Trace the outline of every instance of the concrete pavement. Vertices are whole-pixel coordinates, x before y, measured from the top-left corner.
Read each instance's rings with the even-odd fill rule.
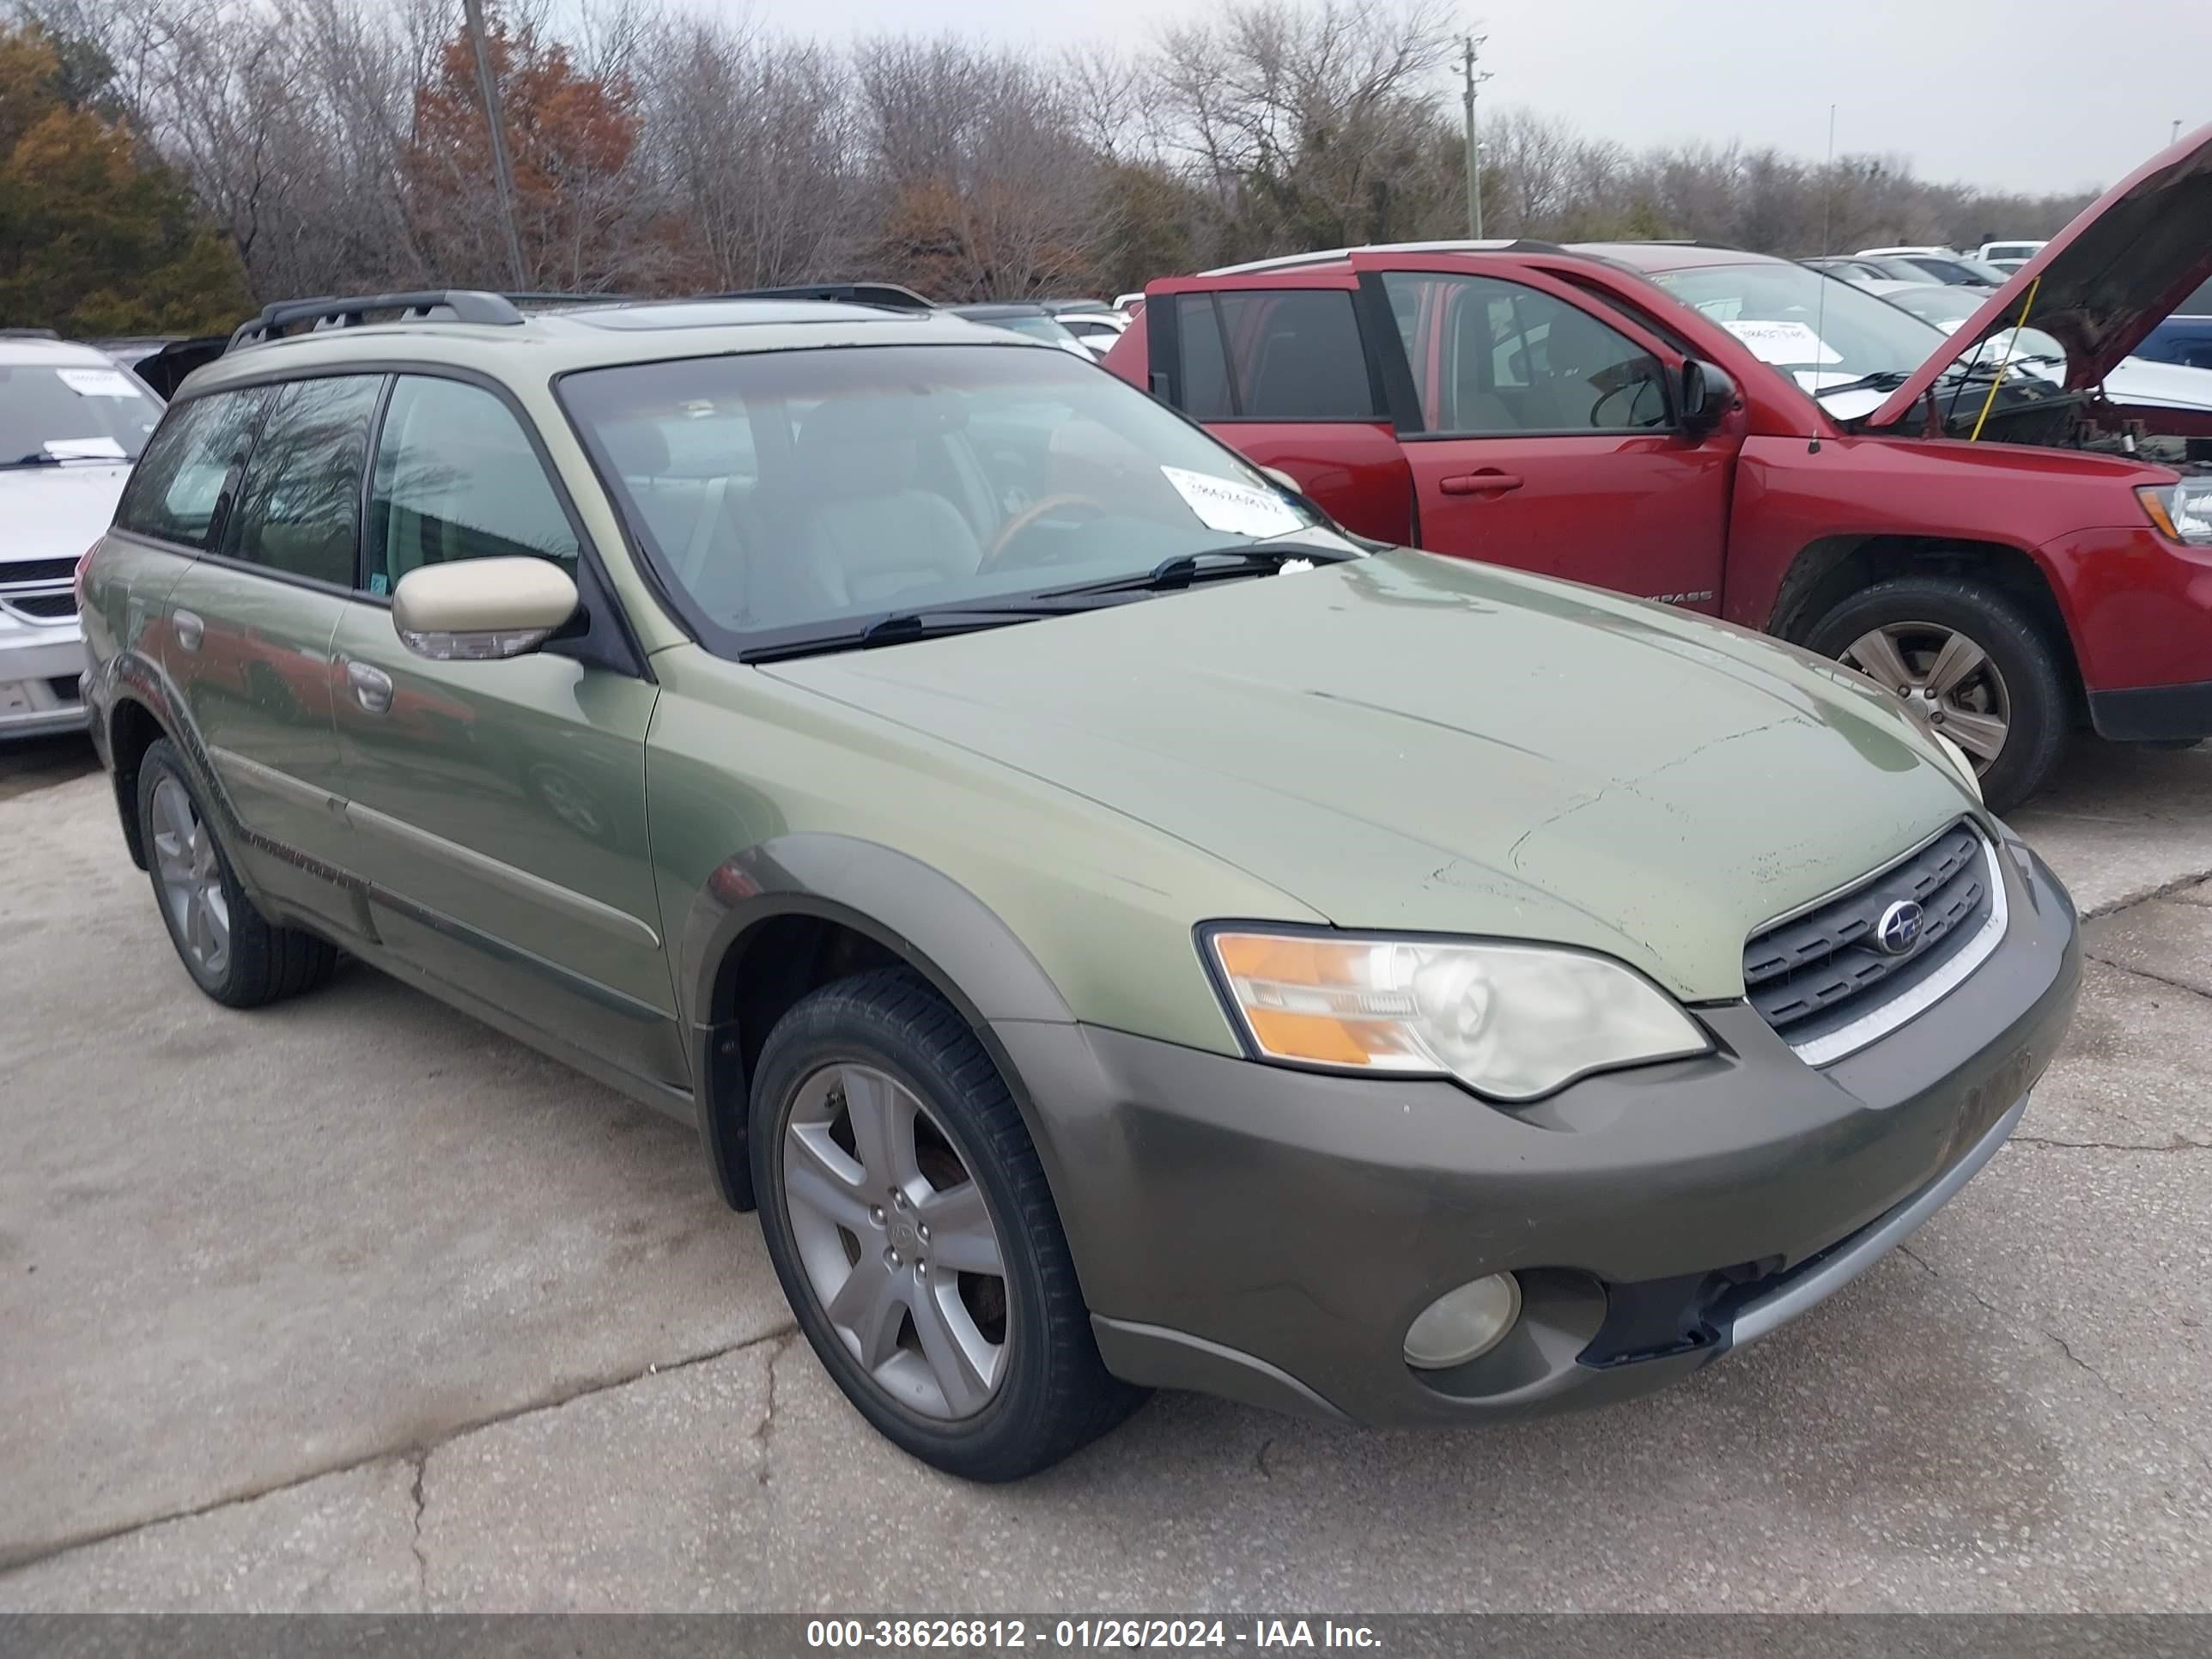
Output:
[[[1010,1490],[964,1487],[908,1462],[867,1431],[797,1340],[752,1222],[720,1208],[688,1133],[375,974],[353,968],[326,992],[257,1015],[228,1013],[191,991],[94,775],[0,793],[0,1608],[1044,1610],[2212,1608],[2212,755],[2086,750],[2051,797],[2017,819],[2091,911],[2092,970],[2077,1030],[2011,1146],[1903,1251],[1808,1318],[1654,1401],[1479,1432],[1379,1434],[1328,1429],[1192,1397],[1159,1396],[1125,1428],[1047,1475]]]

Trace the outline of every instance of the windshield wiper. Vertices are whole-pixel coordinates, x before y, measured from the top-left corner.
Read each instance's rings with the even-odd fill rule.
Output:
[[[1272,543],[1265,544],[1239,544],[1177,555],[1163,560],[1145,574],[1112,579],[1054,591],[1046,597],[1074,596],[1181,589],[1195,582],[1255,574],[1273,574],[1291,563],[1317,564],[1335,563],[1364,556],[1356,552],[1298,543]]]
[[[1820,386],[1814,394],[1817,398],[1849,392],[1871,390],[1891,391],[1904,384],[1910,377],[1909,373],[1901,371],[1879,371],[1849,381]]]
[[[29,453],[5,464],[10,468],[40,465],[58,465],[61,464],[61,458],[42,451]]]
[[[898,644],[921,638],[943,636],[1008,625],[1051,617],[1074,614],[1097,607],[1082,604],[1048,603],[1042,599],[996,605],[952,605],[887,614],[859,628],[805,636],[741,650],[739,661],[757,662]]]

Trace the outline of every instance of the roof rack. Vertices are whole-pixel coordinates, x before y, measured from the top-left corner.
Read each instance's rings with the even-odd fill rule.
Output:
[[[935,303],[910,288],[890,283],[860,282],[790,285],[731,291],[704,296],[714,299],[769,299],[831,301],[898,311],[931,311],[938,308]]]
[[[444,310],[456,322],[495,325],[517,325],[526,320],[518,305],[616,303],[627,301],[630,295],[524,291],[503,293],[465,289],[440,289],[341,297],[329,296],[270,303],[230,337],[229,349],[270,341],[303,323],[312,330],[362,325],[372,313],[397,313],[397,321],[428,320],[434,311]]]

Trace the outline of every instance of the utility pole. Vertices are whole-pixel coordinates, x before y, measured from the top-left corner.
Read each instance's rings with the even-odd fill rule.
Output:
[[[486,37],[482,0],[464,0],[465,23],[470,36],[488,124],[490,151],[505,231],[513,279],[518,291],[528,287],[515,218],[514,180],[505,140],[497,90]]]
[[[1480,155],[1476,112],[1477,89],[1479,83],[1492,77],[1488,72],[1477,73],[1478,49],[1488,37],[1468,35],[1463,40],[1464,101],[1468,210],[1470,235],[1476,240],[1483,240],[1483,217],[1480,175]]]
[[[2182,124],[2181,119],[2178,118],[2172,122],[2169,143],[2178,143]]]

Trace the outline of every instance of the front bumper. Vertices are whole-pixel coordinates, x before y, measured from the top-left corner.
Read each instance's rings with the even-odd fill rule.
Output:
[[[1445,1082],[1368,1080],[1289,1071],[1089,1027],[1007,1022],[994,1027],[1040,1115],[1063,1218],[1106,1363],[1128,1379],[1370,1423],[1468,1422],[1632,1396],[1667,1383],[1808,1308],[1869,1266],[1948,1198],[1999,1146],[2070,1020],[2081,971],[2075,917],[2063,888],[2024,846],[2007,839],[2000,861],[2012,912],[2004,941],[1982,967],[1931,1009],[1880,1041],[1820,1071],[1805,1066],[1746,1005],[1698,1009],[1717,1043],[1711,1056],[1591,1078],[1528,1109],[1499,1110]],[[1472,1278],[1509,1269],[1522,1276],[1523,1318],[1498,1347],[1456,1371],[1416,1373],[1401,1358],[1405,1328],[1434,1297]]]
[[[48,733],[82,730],[89,723],[79,683],[87,665],[82,635],[76,625],[9,626],[0,618],[0,741]]]

